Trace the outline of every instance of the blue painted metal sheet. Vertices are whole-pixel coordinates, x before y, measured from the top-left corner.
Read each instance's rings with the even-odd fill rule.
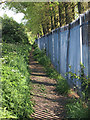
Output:
[[[67,56],[67,44],[68,34],[68,30],[65,31],[61,32],[60,33],[60,54],[61,52],[60,57],[60,73],[64,76],[66,72],[66,68]]]
[[[83,38],[82,43],[82,60],[83,64],[85,67],[84,71],[86,76],[88,75],[88,25],[85,25],[83,26],[82,27]]]
[[[55,31],[54,34],[54,66],[56,70],[57,68],[57,31]]]
[[[59,48],[57,47],[59,47],[58,43],[59,45],[58,38],[59,40],[58,36],[58,34],[59,36],[58,31],[56,31],[56,37],[57,41],[56,45],[57,43],[56,47],[57,51],[56,49],[57,53],[57,55],[56,60],[57,58],[56,67],[56,68],[59,73],[59,65],[60,67],[59,61],[59,57],[60,51],[59,53]]]
[[[76,73],[78,75],[79,75],[80,67],[80,26],[78,26],[74,27],[74,28],[70,30],[70,37],[69,50],[69,65],[71,65],[71,72]],[[80,87],[80,81],[78,81],[75,79],[73,79],[73,83]]]

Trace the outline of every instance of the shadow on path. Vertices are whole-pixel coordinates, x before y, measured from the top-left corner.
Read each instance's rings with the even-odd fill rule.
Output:
[[[40,82],[35,80],[32,80],[32,83],[38,84],[42,84],[48,86],[55,86],[56,84],[44,82]]]
[[[34,112],[31,116],[31,118],[35,119],[44,120],[44,119],[57,120],[57,119],[59,120],[65,118],[66,118],[66,112],[64,108],[65,104],[66,104],[66,100],[67,98],[61,95],[58,95],[55,90],[56,82],[55,80],[49,78],[46,74],[43,67],[36,61],[33,58],[32,51],[30,54],[30,68],[32,72],[31,71],[31,76],[30,76],[32,84],[33,83],[32,87],[33,85],[33,89],[32,91],[33,95],[32,96],[32,100],[35,101],[35,107],[34,105],[35,114]]]

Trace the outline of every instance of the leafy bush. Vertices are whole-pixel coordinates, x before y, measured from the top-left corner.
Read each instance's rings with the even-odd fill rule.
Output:
[[[67,101],[69,102],[66,107],[68,116],[68,118],[75,118],[79,119],[84,118],[89,118],[88,109],[88,108],[87,104],[83,102],[79,99],[78,100],[74,99],[74,100]]]
[[[0,107],[0,117],[1,119],[8,118],[12,118],[17,119],[17,116],[15,115],[11,115],[13,114],[5,109],[7,108],[2,109],[4,108]]]
[[[89,92],[90,78],[89,77],[85,75],[84,71],[84,67],[85,68],[83,64],[80,64],[81,70],[79,71],[79,75],[77,75],[77,74],[72,72],[71,70],[71,66],[69,66],[70,70],[67,74],[69,74],[71,80],[75,79],[76,81],[80,81],[81,83],[81,87],[82,95],[84,100],[88,101],[88,96],[89,98],[88,94]]]
[[[58,75],[57,84],[57,88],[56,86],[57,91],[61,94],[67,94],[69,90],[69,86],[65,78],[64,78],[60,75]]]
[[[39,58],[40,55],[41,57],[40,53],[41,55],[41,50],[37,47],[36,47],[33,53],[35,60],[38,60]]]
[[[34,52],[33,53],[35,59],[39,61],[40,64],[46,66],[46,67],[51,64],[50,59],[45,55],[45,51],[43,49],[42,51],[37,47],[36,47]]]
[[[79,75],[76,75],[76,73],[72,73],[71,68],[71,66],[69,66],[70,70],[67,74],[69,74],[72,81],[74,78],[77,82],[78,80],[81,81],[81,88],[82,92],[81,90],[82,95],[83,96],[78,99],[74,99],[72,102],[72,100],[68,103],[66,107],[67,109],[68,118],[75,118],[82,119],[82,118],[86,119],[90,117],[88,113],[88,105],[89,95],[88,97],[89,89],[88,91],[89,87],[90,80],[89,82],[90,77],[89,79],[86,75],[85,77],[84,71],[84,67],[85,68],[83,64],[80,64],[81,70],[79,71]]]
[[[28,43],[28,38],[26,32],[25,34],[25,29],[23,24],[18,24],[15,20],[14,22],[13,18],[9,18],[9,17],[5,15],[4,18],[0,18],[2,19],[2,39],[3,41],[12,43],[15,42],[19,42]]]
[[[2,76],[1,80],[2,86],[2,108],[0,109],[4,110],[2,112],[1,118],[14,118],[12,117],[19,118],[24,118],[29,117],[29,115],[33,112],[32,105],[33,107],[33,103],[30,100],[30,89],[31,91],[30,82],[30,76],[28,70],[28,58],[29,52],[31,49],[31,47],[29,45],[25,44],[26,45],[20,44],[11,44],[3,43],[2,50],[2,54],[3,58],[2,59]]]

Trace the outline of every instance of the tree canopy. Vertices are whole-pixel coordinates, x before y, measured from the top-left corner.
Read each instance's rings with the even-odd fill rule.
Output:
[[[10,9],[14,10],[16,12],[21,12],[25,14],[24,19],[26,19],[27,20],[26,25],[26,27],[29,29],[27,30],[32,32],[32,34],[33,34],[37,36],[37,35],[41,36],[46,34],[50,32],[51,32],[52,29],[56,29],[57,28],[66,25],[64,24],[68,24],[73,21],[76,17],[76,15],[78,15],[82,13],[88,9],[90,8],[89,3],[90,5],[90,2],[75,2],[77,3],[73,2],[13,2],[9,3],[6,3],[6,4],[9,8]]]

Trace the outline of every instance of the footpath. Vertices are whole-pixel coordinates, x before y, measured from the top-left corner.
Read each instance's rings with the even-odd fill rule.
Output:
[[[36,120],[45,120],[43,119],[50,120],[48,119],[53,120],[58,120],[66,118],[66,113],[65,108],[66,100],[67,98],[61,95],[58,95],[58,94],[55,90],[56,81],[52,79],[49,78],[46,74],[43,66],[41,66],[38,62],[34,60],[32,52],[30,54],[30,66],[31,74],[30,78],[32,83],[33,90],[32,91],[32,96],[31,94],[32,99],[35,103],[34,108],[35,112],[31,115],[31,119],[32,118]]]

